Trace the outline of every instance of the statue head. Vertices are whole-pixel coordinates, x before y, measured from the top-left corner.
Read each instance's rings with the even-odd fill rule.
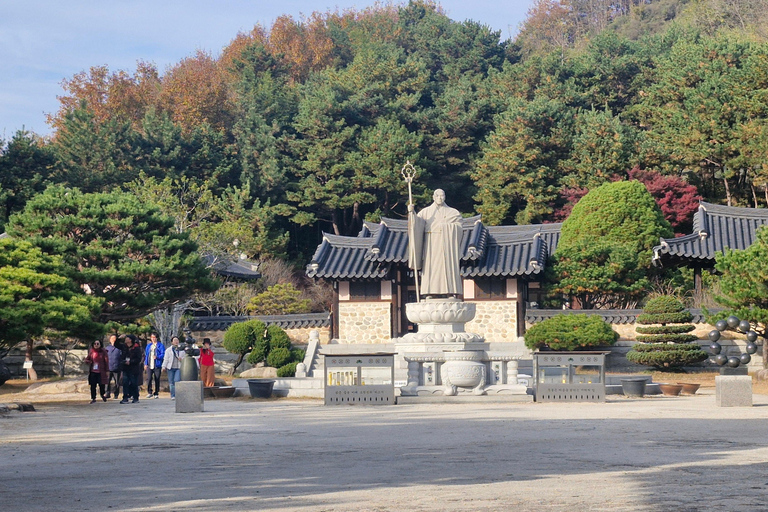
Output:
[[[433,194],[433,202],[439,206],[441,206],[445,204],[445,192],[441,189],[436,189]]]

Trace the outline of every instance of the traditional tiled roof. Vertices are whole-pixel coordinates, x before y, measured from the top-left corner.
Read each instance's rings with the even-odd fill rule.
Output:
[[[718,253],[724,253],[726,249],[744,250],[754,242],[757,229],[762,226],[768,224],[768,209],[731,207],[701,202],[693,220],[694,233],[676,238],[661,239],[661,244],[653,248],[653,264],[662,264],[666,262],[681,262],[699,261],[712,266]]]
[[[334,279],[380,279],[385,278],[389,270],[389,265],[365,258],[371,250],[374,237],[347,237],[328,234],[324,234],[323,239],[306,270],[307,276],[312,277]]]
[[[464,277],[535,275],[542,271],[549,256],[557,245],[561,224],[484,227],[479,216],[462,219],[461,272]],[[407,220],[383,218],[379,224],[366,222],[357,237],[325,235],[307,268],[307,276],[330,279],[373,279],[385,277],[393,264],[407,263],[408,239]]]
[[[326,312],[321,313],[294,314],[286,315],[250,316],[217,316],[195,317],[190,321],[189,328],[193,331],[220,331],[225,330],[235,323],[255,319],[261,320],[267,325],[277,325],[284,329],[322,327],[330,325],[330,314]]]
[[[256,265],[247,260],[241,260],[235,261],[224,258],[217,259],[212,255],[203,255],[203,259],[213,272],[220,276],[229,277],[242,280],[254,280],[262,277],[256,268]]]

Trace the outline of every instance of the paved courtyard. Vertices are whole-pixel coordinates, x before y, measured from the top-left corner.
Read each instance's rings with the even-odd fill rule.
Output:
[[[610,399],[608,403],[444,404],[325,407],[315,400],[206,400],[204,413],[176,414],[170,399],[143,400],[137,405],[61,403],[38,406],[38,412],[0,415],[0,511],[185,511],[263,510],[268,511],[692,511],[768,511],[768,396],[756,395],[753,408],[717,408],[711,389],[708,394],[676,398]]]

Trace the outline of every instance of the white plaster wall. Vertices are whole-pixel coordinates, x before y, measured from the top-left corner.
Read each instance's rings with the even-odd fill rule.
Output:
[[[391,339],[391,303],[387,302],[339,302],[339,342],[344,343],[369,344],[374,343],[388,343]]]
[[[517,302],[513,300],[509,301],[468,301],[476,304],[476,314],[474,319],[465,325],[465,331],[484,335],[486,342],[517,342]]]

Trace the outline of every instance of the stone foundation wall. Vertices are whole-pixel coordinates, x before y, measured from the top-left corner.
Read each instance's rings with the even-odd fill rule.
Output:
[[[465,331],[480,334],[485,337],[485,342],[517,342],[517,305],[516,301],[466,301],[476,303],[476,314],[474,319],[465,325]]]
[[[368,344],[375,343],[387,343],[391,341],[391,303],[387,302],[339,302],[339,342],[344,343]]]

